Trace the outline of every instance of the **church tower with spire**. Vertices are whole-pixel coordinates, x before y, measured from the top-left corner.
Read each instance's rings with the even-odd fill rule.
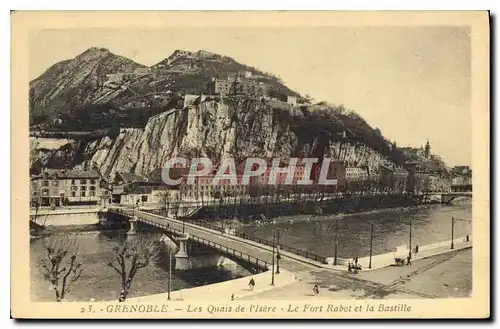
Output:
[[[431,147],[429,141],[430,140],[427,140],[424,151],[425,158],[429,158],[430,156]]]

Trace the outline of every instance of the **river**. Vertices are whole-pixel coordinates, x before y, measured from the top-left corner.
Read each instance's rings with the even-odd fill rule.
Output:
[[[410,229],[410,221],[412,230],[412,247],[444,241],[451,239],[451,220],[455,217],[454,236],[461,237],[472,234],[472,205],[469,201],[448,206],[439,205],[412,209],[407,212],[399,211],[383,211],[343,216],[338,218],[338,242],[337,251],[338,257],[348,258],[368,256],[370,249],[370,230],[373,223],[373,255],[394,251],[397,246],[409,245]],[[281,245],[289,246],[321,256],[334,257],[336,225],[332,215],[324,216],[297,215],[273,218],[276,223],[246,225],[237,229],[237,233],[241,232],[271,241],[273,237],[273,232],[275,228],[279,229]]]
[[[370,230],[372,223],[374,228],[373,241],[373,255],[391,251],[397,246],[409,244],[410,221],[412,229],[412,246],[421,245],[444,241],[451,239],[451,219],[456,217],[454,231],[456,238],[472,234],[472,207],[470,202],[446,206],[441,205],[414,209],[408,212],[396,211],[382,211],[371,213],[348,215],[339,218],[337,226],[331,216],[318,216],[300,215],[280,217],[276,218],[276,222],[262,225],[254,224],[239,227],[237,231],[255,235],[271,241],[275,227],[280,229],[280,244],[290,246],[322,256],[333,256],[335,247],[335,231],[338,226],[338,257],[347,258],[368,256],[370,246]],[[78,240],[79,254],[84,265],[84,271],[80,280],[76,282],[66,299],[80,301],[101,300],[117,300],[120,287],[120,278],[108,264],[114,254],[112,249],[125,239],[129,238],[124,233],[92,232],[92,234],[75,234]],[[172,291],[187,288],[229,280],[250,275],[244,268],[236,264],[230,262],[222,267],[200,270],[182,274],[174,271],[171,284]],[[148,267],[140,270],[133,282],[129,297],[135,297],[168,292],[168,250],[164,246],[157,265]],[[33,301],[54,301],[54,294],[49,285],[43,278],[40,261],[44,256],[43,239],[31,241],[31,293]],[[159,232],[141,232],[151,239],[158,239]]]
[[[101,232],[73,233],[65,233],[76,239],[78,246],[78,253],[84,269],[79,280],[75,282],[71,290],[67,295],[65,299],[69,301],[101,301],[118,300],[121,279],[113,269],[107,265],[114,257],[113,247],[117,246],[125,239],[134,237],[127,237],[125,232]],[[184,273],[173,271],[171,285],[172,291],[225,281],[250,275],[248,271],[233,262],[227,261],[223,266]],[[139,270],[132,284],[132,288],[129,294],[128,298],[167,292],[169,271],[168,248],[163,245],[156,264]],[[43,239],[32,240],[30,245],[31,269],[31,301],[55,301],[54,293],[50,288],[49,283],[44,280],[40,261],[45,258],[43,243]],[[150,239],[158,240],[159,232],[143,232],[139,234],[145,235]]]

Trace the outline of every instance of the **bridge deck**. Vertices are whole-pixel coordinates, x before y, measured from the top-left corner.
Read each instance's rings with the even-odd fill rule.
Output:
[[[234,256],[246,261],[248,256],[255,258],[268,263],[268,267],[271,268],[272,258],[272,251],[269,247],[231,235],[223,234],[219,232],[186,222],[185,225],[185,232],[191,236],[194,240],[213,247],[223,252],[232,250]],[[155,226],[174,233],[181,231],[183,224],[181,221],[135,210],[135,214],[131,209],[121,209],[122,214],[132,217],[134,214],[140,222]],[[305,260],[302,262],[299,257],[288,257],[287,253],[281,252],[280,267],[292,272],[309,270],[317,266],[311,265],[311,261]]]

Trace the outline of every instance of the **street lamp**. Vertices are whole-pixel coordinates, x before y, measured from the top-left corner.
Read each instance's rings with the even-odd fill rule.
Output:
[[[187,213],[186,211],[187,209],[185,204],[184,203],[182,214],[182,232],[184,236],[185,232],[185,222]]]
[[[409,237],[409,256],[411,260],[412,252],[412,219],[410,215],[410,220]]]
[[[337,258],[338,240],[338,217],[336,216],[334,217],[335,223],[335,234],[334,257],[334,265],[337,265]]]
[[[276,274],[280,274],[279,264],[280,258],[281,260],[280,251],[279,243],[280,237],[280,233],[279,228],[277,228],[275,229],[277,240],[277,244],[276,242],[277,247],[276,248],[277,252],[276,259],[276,266],[277,264]]]
[[[275,271],[274,272],[275,264],[275,235],[273,234],[272,251],[272,269],[271,274],[272,276],[271,281],[271,285],[275,286],[274,285],[274,281]]]
[[[370,241],[370,246],[369,263],[369,269],[373,268],[372,267],[372,250],[373,236],[374,226],[375,225],[371,224]]]
[[[412,256],[412,218],[413,217],[409,216],[409,256],[410,260]],[[409,214],[409,205],[407,209],[406,207],[404,210],[405,213]]]
[[[171,295],[170,297],[171,289],[171,285],[172,267],[172,251],[170,246],[169,248],[169,269],[168,286],[168,295],[167,299],[170,300],[171,300]]]
[[[224,232],[224,220],[222,215],[221,217],[221,206],[223,202],[223,198],[221,197],[219,200],[219,212],[218,210],[219,217],[221,221],[221,230],[223,234]]]

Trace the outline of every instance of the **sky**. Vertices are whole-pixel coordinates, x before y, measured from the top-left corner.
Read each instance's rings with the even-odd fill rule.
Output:
[[[202,49],[229,56],[241,63],[278,75],[288,87],[304,95],[309,94],[317,101],[325,101],[345,107],[358,113],[371,125],[380,129],[384,137],[397,142],[397,146],[422,146],[429,139],[433,153],[441,156],[448,165],[471,165],[472,126],[471,121],[471,53],[469,31],[467,27],[452,26],[360,27],[207,27],[147,29],[68,29],[32,31],[30,35],[30,53],[29,68],[30,80],[36,78],[52,65],[60,61],[73,58],[91,47],[103,47],[118,55],[124,56],[144,65],[152,65],[166,58],[176,49],[197,50]]]

